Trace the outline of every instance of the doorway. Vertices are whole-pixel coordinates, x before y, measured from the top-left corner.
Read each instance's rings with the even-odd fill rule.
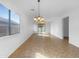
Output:
[[[64,39],[69,39],[69,16],[68,16],[64,18],[63,19],[63,35]]]

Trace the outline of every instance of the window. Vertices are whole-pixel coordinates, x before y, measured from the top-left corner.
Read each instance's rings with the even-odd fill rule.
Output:
[[[8,30],[9,22],[9,16],[8,18],[9,14],[8,9],[2,5],[0,3],[0,37],[3,36],[9,35],[9,30],[8,32],[9,28]]]
[[[11,23],[10,21],[11,25],[10,23],[11,27],[11,34],[14,34],[19,33],[20,27],[20,22],[18,14],[17,16],[15,12],[11,11]]]
[[[0,37],[10,35],[15,34],[20,32],[20,23],[19,16],[14,12],[10,10],[1,4],[0,5]]]

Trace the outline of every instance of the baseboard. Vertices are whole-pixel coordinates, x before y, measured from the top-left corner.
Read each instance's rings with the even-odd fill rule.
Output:
[[[25,45],[25,43],[29,38],[30,40],[31,36],[35,33],[32,33],[27,39],[27,40],[26,40],[20,44],[21,45],[17,47],[14,52],[13,52],[7,57],[10,58],[11,58],[11,55],[19,49],[17,48],[20,48],[24,43]]]

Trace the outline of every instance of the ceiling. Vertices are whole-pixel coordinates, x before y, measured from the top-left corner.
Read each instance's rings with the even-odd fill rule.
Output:
[[[40,4],[40,8],[41,12],[40,10],[41,15],[47,18],[55,17],[59,17],[62,16],[67,13],[75,9],[79,8],[79,0],[41,0]],[[34,17],[35,16],[37,15],[37,0],[12,0],[12,3],[17,6],[18,9],[19,7],[19,11],[20,10],[24,13],[28,14]]]

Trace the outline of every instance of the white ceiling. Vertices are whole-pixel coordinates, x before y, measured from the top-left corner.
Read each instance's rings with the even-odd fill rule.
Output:
[[[45,18],[58,17],[63,16],[65,14],[75,9],[79,8],[79,0],[41,0],[40,4],[40,8],[41,12],[40,12],[42,16],[47,17]],[[32,16],[36,16],[37,14],[37,0],[12,0],[12,3],[18,7],[16,8],[20,8],[21,11],[27,14],[30,14]],[[35,10],[32,10],[33,9]]]

